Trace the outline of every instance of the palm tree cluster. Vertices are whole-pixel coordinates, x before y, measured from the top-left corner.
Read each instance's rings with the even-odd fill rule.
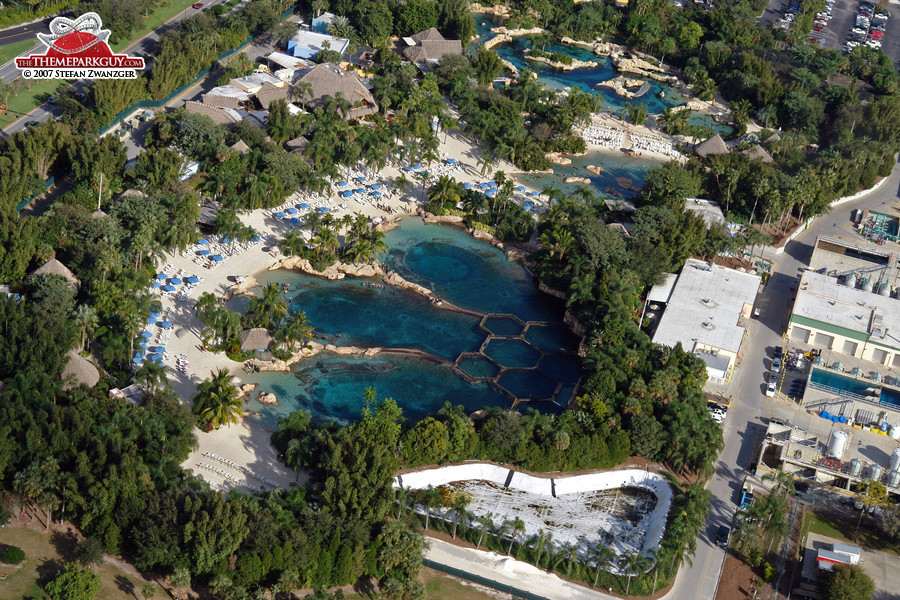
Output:
[[[221,425],[234,424],[238,422],[243,410],[243,403],[239,396],[238,390],[231,382],[231,377],[227,370],[219,369],[208,379],[199,384],[196,392],[193,397],[193,412],[200,418],[202,425],[209,430],[218,429]]]
[[[280,242],[281,251],[288,256],[302,256],[310,260],[315,267],[324,268],[332,264],[339,258],[358,264],[367,264],[385,256],[389,250],[383,232],[369,225],[367,217],[360,215],[355,216],[348,214],[336,219],[333,215],[311,212],[305,218],[305,224],[310,230],[310,238],[307,243],[298,229],[288,231]]]

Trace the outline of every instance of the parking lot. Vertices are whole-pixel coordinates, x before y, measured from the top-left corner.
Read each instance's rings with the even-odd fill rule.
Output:
[[[852,41],[865,42],[868,37],[864,34],[861,40],[849,37],[858,25],[857,20],[861,6],[857,0],[833,0],[829,5],[830,15],[825,15],[825,23],[820,19],[811,34],[815,38],[812,42],[837,50],[843,50],[847,44],[848,38]],[[892,3],[886,6],[881,4],[878,9],[887,12],[888,18],[883,28],[883,36],[879,39],[882,51],[896,62],[900,62],[900,6]],[[771,0],[768,7],[760,18],[760,23],[764,26],[789,26],[791,19],[788,15],[799,10],[799,6],[797,0]],[[861,27],[867,34],[869,26]]]

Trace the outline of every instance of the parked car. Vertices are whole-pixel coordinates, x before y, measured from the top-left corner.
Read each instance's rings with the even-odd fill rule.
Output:
[[[768,397],[773,397],[776,395],[777,387],[777,382],[775,376],[770,376],[769,382],[766,387],[765,395]]]
[[[715,541],[716,545],[727,549],[730,536],[730,528],[723,525],[718,528],[716,535]]]
[[[204,4],[199,2],[192,5],[192,8],[198,10],[203,8]]]

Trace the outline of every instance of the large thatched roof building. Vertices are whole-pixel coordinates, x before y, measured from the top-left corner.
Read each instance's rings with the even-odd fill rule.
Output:
[[[52,258],[36,269],[31,273],[31,277],[35,277],[47,274],[53,274],[61,276],[68,280],[76,288],[80,288],[80,281],[68,268],[55,258]]]
[[[269,350],[274,343],[274,339],[267,329],[263,328],[255,328],[244,330],[240,335],[240,346],[242,351],[262,351]]]
[[[757,144],[752,146],[744,152],[752,160],[760,160],[764,163],[771,163],[775,161],[770,154],[764,149],[759,145]]]
[[[403,42],[408,46],[402,51],[403,57],[413,63],[438,62],[446,55],[463,55],[461,40],[448,40],[443,37],[436,28],[432,27],[407,38],[403,38]]]
[[[68,390],[83,385],[90,388],[94,387],[99,380],[100,376],[96,367],[89,361],[81,356],[73,349],[66,353],[68,360],[63,370],[62,377],[64,381],[63,389]]]
[[[339,94],[352,105],[348,118],[359,118],[378,112],[378,106],[371,92],[367,89],[358,76],[354,73],[344,71],[332,64],[324,63],[315,66],[303,73],[296,83],[298,87],[303,84],[309,84],[310,94],[304,98],[306,108],[313,108],[322,105],[327,97],[335,97]]]
[[[702,158],[705,158],[712,155],[727,154],[729,151],[727,146],[719,134],[716,135],[706,140],[695,146],[695,153]]]

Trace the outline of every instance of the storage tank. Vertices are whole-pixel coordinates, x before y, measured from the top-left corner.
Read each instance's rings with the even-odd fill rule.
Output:
[[[848,433],[839,430],[834,432],[828,446],[829,455],[835,458],[840,458],[845,450],[848,440]]]
[[[890,284],[887,282],[883,282],[880,287],[878,293],[880,296],[887,297],[891,294]]]
[[[900,484],[900,471],[894,470],[889,473],[887,480],[887,485],[891,487],[898,487]]]
[[[863,291],[871,293],[873,290],[873,283],[871,278],[865,279],[862,285],[861,288]]]
[[[859,476],[861,472],[862,466],[861,462],[858,458],[854,458],[851,462],[850,467],[850,471],[851,475],[855,476]]]
[[[892,426],[889,432],[889,435],[892,439],[896,440],[900,440],[900,427],[896,426]]]
[[[881,466],[877,464],[871,465],[869,477],[875,481],[879,481],[881,477],[883,470]]]
[[[894,449],[891,456],[890,469],[891,471],[895,471],[900,470],[900,447]]]
[[[853,288],[856,286],[857,278],[855,272],[851,272],[846,278],[846,284],[848,287]]]

